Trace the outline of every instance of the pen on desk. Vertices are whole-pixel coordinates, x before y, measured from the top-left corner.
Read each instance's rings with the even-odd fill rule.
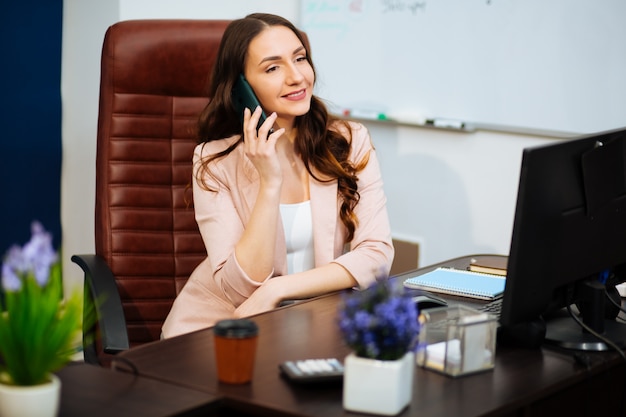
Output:
[[[358,119],[375,120],[388,120],[388,117],[383,113],[369,110],[355,109],[343,109],[343,115],[347,117],[353,117]]]
[[[465,123],[461,121],[448,119],[427,119],[425,123],[426,125],[440,128],[457,129],[461,130],[465,128]]]

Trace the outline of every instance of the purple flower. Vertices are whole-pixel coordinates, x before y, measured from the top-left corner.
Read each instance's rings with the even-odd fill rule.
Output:
[[[365,291],[355,292],[345,295],[338,314],[338,324],[345,341],[355,352],[358,356],[386,360],[398,359],[414,348],[420,328],[418,321],[416,306],[410,297],[404,293],[401,287],[393,287],[387,280],[381,280]]]
[[[17,264],[21,262],[21,248],[14,246],[9,249],[5,260],[2,265],[2,287],[7,291],[18,291],[21,287],[21,281],[16,272],[19,270]]]
[[[52,244],[52,238],[51,234],[45,231],[42,225],[38,222],[34,221],[31,226],[31,239],[21,248],[15,245],[10,248],[5,256],[2,266],[2,286],[7,291],[18,291],[21,287],[21,278],[31,272],[40,286],[46,285],[48,281],[51,266],[57,261],[57,254],[54,250]]]

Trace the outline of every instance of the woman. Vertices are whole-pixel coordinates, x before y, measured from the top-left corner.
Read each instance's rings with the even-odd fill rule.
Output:
[[[367,130],[359,124],[338,120],[330,116],[322,102],[313,95],[315,73],[304,38],[292,24],[281,17],[265,14],[253,14],[230,24],[224,33],[211,79],[209,95],[212,99],[200,116],[199,127],[200,141],[194,152],[193,192],[196,218],[209,255],[195,270],[177,298],[163,327],[163,336],[168,337],[210,326],[220,319],[249,316],[275,308],[283,300],[307,298],[351,287],[368,287],[376,278],[388,276],[393,256],[390,229],[379,165]],[[253,89],[268,117],[257,131],[261,108],[244,110],[243,118],[234,109],[231,93],[239,74],[243,74]]]

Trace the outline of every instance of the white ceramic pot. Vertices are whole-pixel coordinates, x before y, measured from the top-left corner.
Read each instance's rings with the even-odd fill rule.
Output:
[[[384,361],[358,357],[352,353],[346,357],[344,364],[343,407],[350,411],[384,415],[395,415],[401,412],[410,402],[412,397],[415,366],[415,359],[413,351],[394,361]]]
[[[0,417],[54,417],[58,415],[59,410],[61,387],[61,382],[56,375],[50,375],[50,383],[32,386],[17,386],[4,384],[0,383]]]

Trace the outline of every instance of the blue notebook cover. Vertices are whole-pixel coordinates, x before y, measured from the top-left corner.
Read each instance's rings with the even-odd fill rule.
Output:
[[[464,270],[448,268],[438,268],[434,270],[416,277],[410,278],[404,281],[404,287],[422,289],[429,291],[462,296],[486,300],[492,300],[502,295],[504,291],[506,277]]]

